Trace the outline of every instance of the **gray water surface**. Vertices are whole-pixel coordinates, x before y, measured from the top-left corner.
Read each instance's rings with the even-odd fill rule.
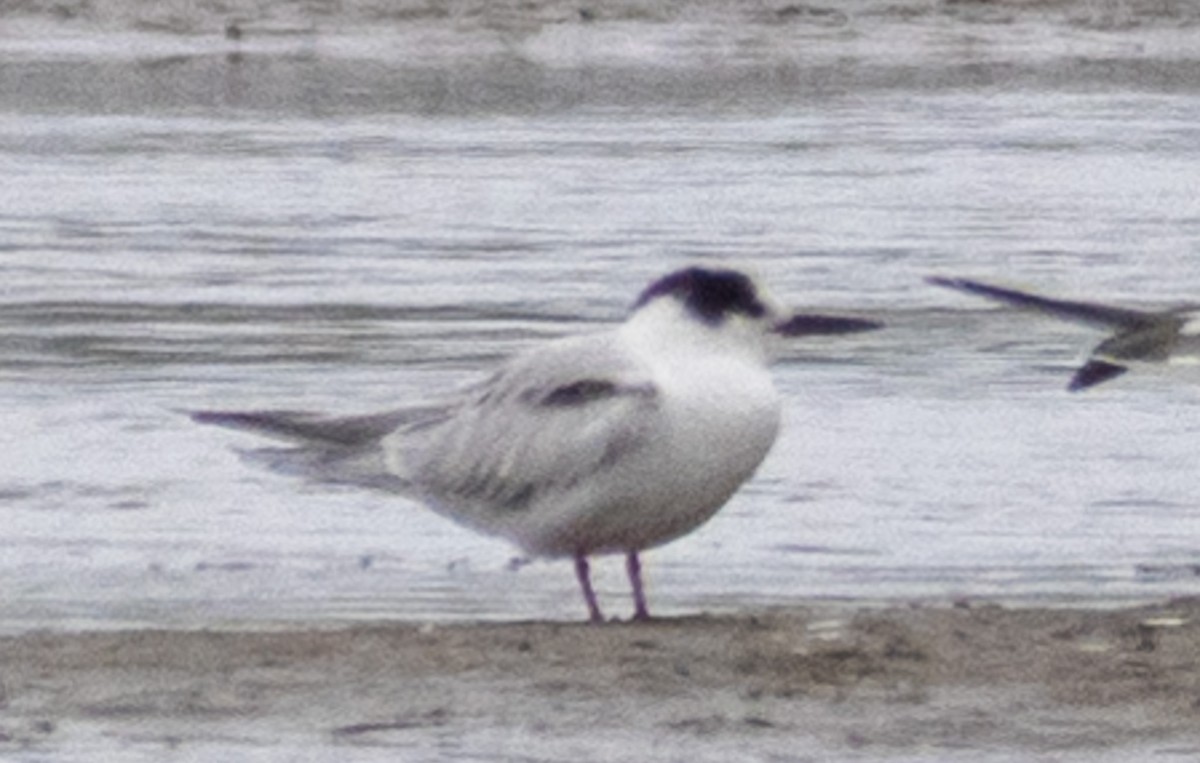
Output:
[[[583,611],[568,564],[518,562],[508,544],[472,534],[400,498],[306,484],[249,468],[234,453],[254,438],[192,425],[181,410],[270,407],[355,413],[396,406],[475,378],[505,356],[535,342],[616,322],[648,279],[700,257],[754,266],[786,303],[870,314],[890,324],[887,332],[792,346],[776,371],[787,402],[784,434],[759,473],[707,527],[646,557],[651,607],[659,613],[725,611],[835,597],[869,600],[928,596],[1104,602],[1200,593],[1200,510],[1195,503],[1200,405],[1188,378],[1131,376],[1083,395],[1064,391],[1071,367],[1099,337],[1087,330],[1005,312],[923,284],[927,274],[967,274],[1134,305],[1174,303],[1200,294],[1200,98],[1185,76],[1138,85],[1136,60],[1100,87],[1101,75],[1054,60],[1007,83],[975,84],[969,55],[938,66],[927,45],[905,60],[925,77],[887,80],[887,57],[863,48],[858,81],[836,65],[837,88],[795,76],[771,81],[753,55],[706,78],[690,51],[682,64],[658,25],[630,23],[596,32],[627,41],[621,64],[565,66],[562,40],[508,98],[495,102],[494,81],[452,66],[417,69],[341,37],[238,42],[139,30],[127,46],[109,30],[31,45],[6,39],[0,128],[0,388],[4,411],[0,437],[0,623],[6,629],[387,618],[403,620],[581,618]],[[626,583],[618,560],[600,561],[597,587],[612,614],[627,613]],[[845,41],[813,25],[814,55],[835,63]],[[1126,42],[1085,28],[1078,39],[1117,50]],[[620,90],[630,60],[653,63]],[[217,71],[224,88],[189,91],[180,83],[210,83]],[[1163,40],[1160,29],[1144,32],[1143,46]]]

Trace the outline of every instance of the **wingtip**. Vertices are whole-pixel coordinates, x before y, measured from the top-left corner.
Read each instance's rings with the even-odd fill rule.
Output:
[[[980,295],[990,296],[1000,289],[969,278],[935,275],[925,277],[926,283],[943,288]]]
[[[188,417],[194,422],[204,424],[224,425],[236,420],[239,414],[225,411],[199,410],[184,410],[179,412]]]
[[[1089,360],[1074,375],[1068,385],[1068,391],[1077,392],[1085,390],[1117,377],[1127,372],[1127,367],[1101,360]]]
[[[257,412],[206,410],[185,411],[193,422],[206,425],[212,425],[238,429],[257,430],[270,430],[277,427],[280,419],[280,414],[265,411]]]

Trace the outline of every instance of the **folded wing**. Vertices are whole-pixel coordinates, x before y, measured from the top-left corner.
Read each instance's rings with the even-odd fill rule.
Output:
[[[242,452],[246,459],[274,470],[324,482],[362,485],[422,497],[454,514],[482,515],[490,511],[518,510],[556,490],[563,490],[634,455],[646,438],[658,405],[658,391],[653,381],[639,365],[610,346],[561,341],[519,356],[482,382],[459,391],[440,403],[363,416],[337,417],[301,411],[201,411],[190,413],[194,421],[253,432],[289,443],[289,447],[261,448]]]
[[[468,523],[487,525],[490,515],[524,511],[541,501],[571,489],[637,455],[647,441],[659,411],[659,393],[654,381],[640,366],[610,345],[576,344],[568,340],[521,356],[476,388],[445,421],[398,430],[383,443],[393,470],[414,484],[428,501]]]

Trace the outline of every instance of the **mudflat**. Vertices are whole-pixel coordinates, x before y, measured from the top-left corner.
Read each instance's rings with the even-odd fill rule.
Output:
[[[931,759],[965,749],[1041,753],[1132,748],[1200,757],[1200,599],[1182,599],[1125,609],[1015,608],[966,601],[873,607],[825,604],[726,616],[702,616],[600,625],[537,622],[437,625],[391,623],[233,630],[128,630],[105,632],[33,632],[0,638],[0,678],[3,688],[0,751],[81,751],[98,743],[127,749],[245,747],[281,753],[305,749],[307,759],[338,758],[350,748],[407,753],[403,759],[616,760],[634,753],[675,759],[807,759],[801,751],[850,751]]]

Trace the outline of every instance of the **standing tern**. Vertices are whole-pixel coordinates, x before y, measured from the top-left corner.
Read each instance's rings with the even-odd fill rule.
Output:
[[[933,277],[928,279],[930,283],[1060,318],[1106,329],[1113,333],[1093,348],[1087,361],[1075,373],[1068,386],[1069,391],[1080,391],[1117,377],[1128,371],[1130,366],[1142,364],[1159,364],[1200,355],[1200,327],[1195,308],[1176,308],[1159,311],[1144,311],[1088,302],[1054,299],[962,278]]]
[[[488,377],[438,402],[373,415],[341,417],[282,411],[191,413],[195,421],[249,430],[290,442],[293,446],[255,451],[253,455],[274,469],[319,480],[380,488],[418,500],[447,517],[473,529],[510,540],[531,556],[572,557],[591,621],[604,620],[589,578],[589,555],[624,553],[637,621],[648,618],[638,553],[681,537],[707,521],[756,470],[776,440],[782,406],[768,369],[775,338],[858,332],[881,327],[879,323],[855,318],[786,313],[751,277],[735,269],[693,266],[673,272],[650,284],[637,299],[627,320],[609,331],[554,340],[514,356]]]

